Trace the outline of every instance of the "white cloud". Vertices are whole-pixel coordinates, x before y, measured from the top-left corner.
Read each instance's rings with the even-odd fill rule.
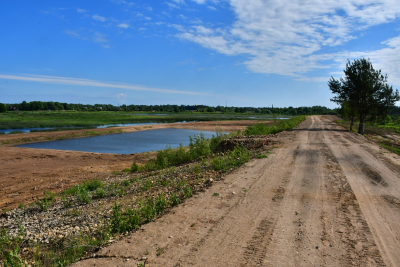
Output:
[[[165,3],[172,9],[174,8],[179,9],[179,6],[176,5],[172,3],[168,2]]]
[[[80,13],[84,13],[88,11],[86,10],[77,8],[77,12]]]
[[[108,42],[108,41],[105,37],[105,35],[98,32],[95,32],[93,36],[93,41],[96,42],[101,43]]]
[[[128,27],[129,29],[130,25],[126,23],[120,23],[118,26],[118,27],[127,29]]]
[[[215,11],[217,10],[215,7],[211,6],[207,6],[208,9]]]
[[[223,54],[232,55],[244,54],[248,56],[248,60],[243,62],[252,72],[271,74],[271,73],[301,78],[306,73],[316,69],[333,67],[337,66],[324,65],[324,61],[329,60],[341,61],[342,56],[348,56],[348,52],[342,54],[323,54],[323,48],[342,45],[355,38],[359,31],[375,25],[389,22],[400,17],[400,6],[395,0],[314,0],[304,1],[282,0],[255,0],[251,1],[243,0],[228,0],[235,16],[235,21],[232,25],[222,28],[214,28],[199,26],[187,27],[176,35],[180,38],[194,42]],[[394,66],[399,63],[394,53],[400,45],[400,38],[393,38],[383,43],[389,47],[378,52],[369,53],[371,57],[378,53],[382,58],[378,62],[383,62],[385,57]],[[205,0],[192,0],[202,5]]]
[[[127,84],[122,84],[110,82],[105,82],[93,80],[85,79],[73,78],[52,76],[32,75],[27,75],[23,76],[17,75],[4,75],[0,74],[0,79],[13,80],[47,83],[68,85],[83,86],[99,87],[124,89],[128,90],[145,91],[160,93],[177,94],[200,95],[207,95],[203,93],[186,91],[170,90],[166,89],[162,89],[140,86],[131,85]]]
[[[106,20],[106,18],[98,15],[96,14],[97,15],[92,15],[92,19],[96,20],[97,21],[105,22]]]

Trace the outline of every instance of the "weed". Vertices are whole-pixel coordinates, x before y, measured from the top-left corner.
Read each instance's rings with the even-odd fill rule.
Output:
[[[39,196],[38,198],[37,196],[37,201],[36,203],[42,211],[43,211],[47,210],[50,205],[56,200],[56,195],[54,193],[47,191],[45,191],[44,194],[45,197],[44,198],[40,200]]]
[[[214,193],[213,196],[216,197],[220,195],[219,193]]]
[[[156,211],[154,202],[152,197],[148,197],[148,198],[144,206],[142,207],[141,208],[141,214],[145,220],[146,224],[147,223],[153,220],[156,215],[157,212]]]
[[[86,190],[86,189],[82,187],[78,187],[77,196],[79,201],[82,203],[88,204],[91,203],[91,197],[89,195],[88,190]]]
[[[157,182],[164,187],[167,187],[170,183],[165,179],[158,179],[158,181]]]
[[[147,181],[143,181],[142,190],[143,191],[147,191],[154,186],[153,181],[150,179],[145,180]]]
[[[102,188],[104,185],[100,180],[96,179],[95,180],[87,181],[85,181],[81,187],[82,188],[86,189],[84,190],[92,191],[96,190],[98,188]]]
[[[161,195],[158,195],[155,201],[155,209],[156,213],[160,213],[167,207],[167,203],[165,199],[165,197],[163,193],[159,194]]]
[[[243,189],[244,192],[248,192],[248,189],[244,188]]]
[[[72,205],[72,201],[70,200],[66,200],[64,203],[64,208],[70,208]]]
[[[106,193],[104,189],[103,188],[99,188],[96,190],[95,197],[98,198],[102,198],[106,196]]]
[[[137,172],[139,170],[139,166],[134,162],[131,166],[130,171],[133,172]]]
[[[164,252],[164,249],[160,247],[156,249],[158,250],[157,251],[156,255],[159,256]]]
[[[264,158],[268,158],[268,155],[260,153],[256,155],[256,158],[260,159]]]
[[[131,185],[131,181],[127,179],[128,180],[124,180],[123,183],[123,185],[126,186],[126,187]]]
[[[145,255],[149,255],[149,251],[147,249],[145,252]]]
[[[23,207],[24,209],[24,204],[22,202],[18,204],[18,208],[22,209]]]
[[[181,200],[177,195],[178,194],[172,193],[171,194],[169,200],[171,206],[175,206],[179,204],[180,204]]]
[[[184,187],[182,191],[184,198],[188,198],[192,196],[192,191],[190,187]]]

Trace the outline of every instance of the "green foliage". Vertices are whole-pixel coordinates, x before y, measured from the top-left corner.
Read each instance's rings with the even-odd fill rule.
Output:
[[[388,113],[395,104],[395,102],[400,100],[400,96],[398,90],[393,91],[393,87],[387,84],[387,75],[385,76],[381,75],[381,70],[375,70],[370,61],[364,58],[360,58],[351,62],[349,60],[344,71],[345,77],[339,80],[335,80],[332,76],[328,84],[330,89],[335,96],[330,100],[336,103],[342,105],[347,103],[348,107],[351,109],[350,113],[354,116],[356,112],[359,120],[359,128],[358,133],[363,134],[364,130],[362,126],[366,121],[373,120],[378,116],[382,116]]]
[[[278,122],[271,125],[267,125],[263,123],[259,122],[254,125],[251,125],[246,128],[244,132],[244,135],[248,136],[249,135],[260,135],[275,134],[279,132],[289,130],[296,126],[306,119],[306,116],[302,115],[300,116],[293,117],[291,118],[286,120],[282,120]]]
[[[183,195],[184,198],[188,198],[192,196],[192,191],[190,187],[188,186],[186,187],[184,187],[182,191]]]
[[[171,193],[170,196],[169,201],[171,206],[175,206],[181,203],[181,199],[179,197],[176,193]]]
[[[234,148],[234,150],[229,152],[222,156],[218,156],[213,158],[211,162],[211,165],[214,170],[220,170],[225,171],[231,168],[240,166],[250,160],[251,154],[245,147],[240,147],[238,146]]]
[[[104,189],[102,188],[98,188],[95,193],[95,198],[102,198],[106,196],[107,195]]]
[[[92,191],[96,190],[98,188],[102,188],[104,186],[103,182],[99,181],[101,180],[96,179],[89,181],[85,181],[81,187],[82,188],[86,189],[84,190]]]
[[[160,213],[161,212],[167,207],[167,203],[165,197],[163,193],[159,194],[161,195],[158,195],[155,201],[155,209],[156,213]]]
[[[386,145],[386,144],[379,142],[378,144],[387,149],[399,155],[400,155],[400,149]]]
[[[256,155],[256,158],[260,159],[264,158],[268,158],[268,155],[260,153]]]
[[[155,208],[155,204],[152,197],[148,197],[147,201],[146,201],[144,206],[141,207],[140,211],[142,216],[145,220],[145,223],[147,223],[153,220],[157,213],[156,209]]]
[[[134,162],[131,166],[131,170],[130,168],[131,172],[137,172],[139,170],[139,166]]]
[[[84,187],[82,187],[78,186],[77,196],[79,201],[82,203],[88,204],[91,203],[91,197],[89,195],[88,190]]]
[[[131,181],[128,179],[123,181],[123,185],[126,187],[131,185]]]
[[[43,211],[47,210],[50,205],[56,200],[56,196],[54,193],[47,191],[45,191],[44,194],[44,198],[42,199],[41,200],[38,196],[36,203],[42,211]]]
[[[5,105],[6,104],[0,103],[0,113],[3,113],[7,111],[7,109]]]

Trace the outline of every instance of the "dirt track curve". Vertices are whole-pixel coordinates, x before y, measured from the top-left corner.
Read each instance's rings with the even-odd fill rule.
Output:
[[[160,218],[142,227],[135,233],[97,253],[95,257],[78,262],[75,266],[136,266],[141,262],[148,266],[400,266],[400,160],[392,154],[383,154],[379,147],[362,136],[345,131],[328,117],[312,116],[292,131],[281,134],[279,138],[284,141],[284,145],[276,149],[267,159],[253,160],[204,192],[196,195]]]

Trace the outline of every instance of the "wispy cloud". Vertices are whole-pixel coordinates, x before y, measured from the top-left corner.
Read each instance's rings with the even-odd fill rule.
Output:
[[[80,13],[84,13],[88,11],[83,9],[77,8],[77,12]]]
[[[235,22],[231,25],[219,28],[199,25],[190,27],[186,26],[176,35],[180,38],[194,42],[200,45],[226,55],[247,55],[249,59],[243,62],[249,70],[259,73],[272,74],[277,74],[301,78],[304,74],[316,69],[336,67],[336,65],[326,65],[327,60],[339,61],[341,54],[323,54],[324,48],[342,45],[357,37],[360,31],[376,25],[387,23],[400,17],[400,5],[396,4],[391,0],[372,1],[348,0],[325,1],[317,0],[303,1],[281,0],[262,1],[228,0],[235,17]],[[400,46],[400,39],[392,39],[383,44],[389,48],[376,53],[386,57]],[[192,0],[200,4],[205,4],[205,0]],[[398,67],[399,56],[395,56]],[[343,54],[349,55],[349,51]],[[369,53],[372,57],[375,53]]]
[[[83,39],[83,38],[78,32],[70,30],[64,30],[64,33],[72,37],[76,38]]]
[[[207,6],[208,9],[215,11],[217,10],[215,7],[211,6]]]
[[[126,23],[120,23],[118,26],[118,27],[127,29],[128,27],[129,29],[130,25]]]
[[[92,15],[92,19],[96,20],[97,21],[105,22],[106,20],[106,18],[98,15],[96,14],[97,15]]]
[[[0,79],[13,80],[25,81],[32,82],[36,82],[67,85],[84,86],[96,87],[115,88],[130,90],[155,92],[157,93],[176,94],[199,95],[207,95],[204,93],[193,92],[187,91],[182,91],[174,90],[162,89],[140,86],[131,85],[127,84],[122,84],[110,82],[105,82],[93,80],[85,79],[73,78],[52,76],[32,75],[23,75],[25,76],[17,75],[4,75],[0,74]]]
[[[108,42],[108,40],[107,40],[105,35],[98,32],[95,32],[93,36],[93,40],[94,42],[103,43]]]

